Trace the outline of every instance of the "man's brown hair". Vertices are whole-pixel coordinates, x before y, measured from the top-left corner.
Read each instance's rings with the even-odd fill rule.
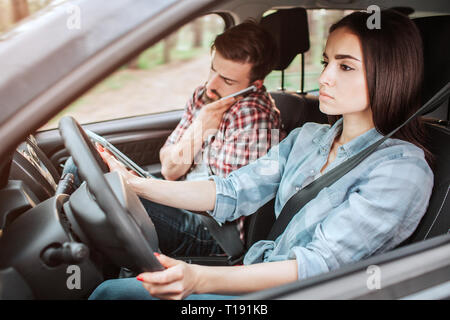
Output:
[[[263,80],[273,69],[276,62],[278,50],[275,41],[270,33],[253,20],[247,20],[242,23],[227,30],[216,37],[211,47],[211,51],[217,50],[225,59],[242,63],[250,63],[253,65],[250,73],[250,82],[258,80]]]

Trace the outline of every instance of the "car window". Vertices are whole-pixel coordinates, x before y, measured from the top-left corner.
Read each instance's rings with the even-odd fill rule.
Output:
[[[210,47],[215,37],[224,31],[225,27],[224,19],[216,14],[211,14],[199,18],[185,25],[157,43],[140,53],[136,58],[124,65],[72,103],[39,130],[56,128],[61,117],[67,115],[73,116],[79,123],[83,124],[126,117],[184,109],[185,104],[196,88],[207,80],[210,67]]]
[[[307,11],[310,42],[310,49],[304,54],[305,62],[304,91],[311,91],[318,90],[318,79],[323,68],[321,64],[323,50],[325,46],[329,28],[332,24],[353,11],[349,10],[337,10],[311,9]],[[284,86],[286,90],[297,91],[301,89],[301,56],[299,53],[285,71],[284,78]],[[281,71],[272,71],[266,79],[265,84],[269,91],[275,91],[281,88]],[[273,11],[267,11],[265,15],[275,12]]]
[[[0,0],[0,33],[6,32],[13,27],[19,22],[31,14],[46,6],[51,0],[16,0],[12,1],[4,0]]]

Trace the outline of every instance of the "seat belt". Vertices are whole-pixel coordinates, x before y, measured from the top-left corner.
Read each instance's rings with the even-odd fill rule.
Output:
[[[234,222],[228,222],[220,226],[211,216],[201,215],[200,216],[203,224],[207,227],[209,232],[222,248],[229,258],[231,265],[235,262],[240,259],[244,252],[244,246],[240,238],[236,223]]]
[[[287,201],[269,233],[268,240],[275,240],[285,229],[295,214],[305,205],[310,201],[315,198],[322,189],[331,185],[355,167],[372,153],[384,142],[395,134],[399,130],[417,116],[425,114],[442,104],[450,96],[450,81],[414,114],[402,124],[391,132],[349,159],[332,169],[309,184],[297,192]]]

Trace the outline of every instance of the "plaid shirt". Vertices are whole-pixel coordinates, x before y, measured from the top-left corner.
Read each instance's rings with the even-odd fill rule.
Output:
[[[248,95],[231,106],[224,114],[216,134],[208,136],[203,142],[201,152],[195,156],[189,172],[193,171],[200,165],[206,165],[208,177],[215,175],[225,178],[232,172],[266,154],[269,149],[284,138],[284,134],[281,128],[280,112],[276,107],[273,100],[264,87],[261,89]],[[200,86],[195,91],[192,97],[187,103],[182,119],[167,140],[164,146],[171,145],[177,143],[192,123],[200,110],[206,103],[204,98],[205,86]],[[243,219],[240,219],[238,227],[243,241]]]
[[[204,161],[208,170],[208,176],[217,175],[223,177],[227,177],[229,173],[249,163],[266,154],[272,145],[276,145],[282,138],[280,113],[270,96],[264,88],[247,96],[230,107],[224,114],[218,130],[215,135],[210,135],[203,143],[201,152],[195,156],[190,172]],[[167,140],[164,146],[171,145],[177,143],[192,123],[200,110],[205,104],[204,98],[205,87],[201,86],[195,90],[193,96],[187,103],[182,119]]]

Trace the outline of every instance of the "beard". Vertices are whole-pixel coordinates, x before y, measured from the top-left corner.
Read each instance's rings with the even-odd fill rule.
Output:
[[[203,99],[206,105],[207,104],[208,104],[216,101],[223,97],[215,90],[209,90],[212,92],[218,97],[213,99],[207,95],[207,91],[208,89],[206,87],[208,83],[207,81],[204,86],[205,87],[205,91],[203,95]]]

